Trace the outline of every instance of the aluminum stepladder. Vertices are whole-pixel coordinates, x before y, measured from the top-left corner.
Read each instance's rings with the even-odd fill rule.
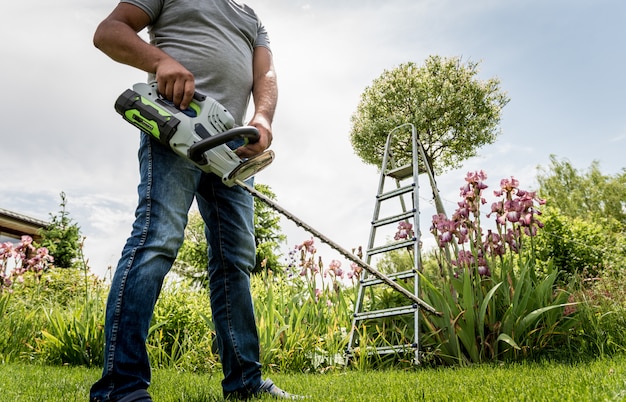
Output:
[[[405,248],[412,256],[412,267],[400,272],[386,272],[387,276],[397,282],[412,283],[412,293],[419,298],[419,273],[421,269],[419,210],[419,157],[421,156],[426,167],[427,163],[414,126],[410,123],[396,127],[388,135],[384,152],[369,239],[364,261],[368,264],[375,266],[374,259],[380,260],[388,253]],[[346,349],[347,361],[354,356],[357,349],[361,353],[384,355],[393,354],[413,354],[413,363],[419,364],[419,320],[420,306],[406,297],[400,306],[367,311],[375,287],[383,283],[366,271],[362,271],[354,312],[349,342]],[[367,328],[368,322],[397,319],[402,317],[413,324],[413,335],[411,341],[398,344],[397,341],[378,340],[377,345],[360,344],[368,342],[363,336],[362,330]],[[403,129],[411,129],[411,160],[398,162],[393,153],[395,135]],[[401,222],[411,225],[412,230],[397,238],[390,239],[391,234],[397,231]],[[383,208],[388,208],[393,203],[401,212],[390,214]],[[378,241],[381,237],[385,237],[382,244]]]

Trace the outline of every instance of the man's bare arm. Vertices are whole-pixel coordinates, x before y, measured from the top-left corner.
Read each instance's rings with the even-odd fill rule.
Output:
[[[254,105],[254,114],[249,124],[257,128],[260,134],[260,138],[258,142],[254,144],[249,144],[236,150],[236,153],[241,157],[250,157],[262,152],[270,146],[272,141],[272,124],[276,107],[278,95],[277,81],[271,52],[266,47],[256,47],[254,51],[253,62],[253,75],[254,79],[252,92]]]
[[[143,29],[151,22],[148,15],[138,7],[127,3],[119,3],[109,16],[102,21],[97,28],[93,40],[95,46],[114,60],[156,75],[159,92],[164,96],[182,109],[187,108],[191,101],[195,90],[194,75],[174,59],[158,48],[144,41],[137,33]]]

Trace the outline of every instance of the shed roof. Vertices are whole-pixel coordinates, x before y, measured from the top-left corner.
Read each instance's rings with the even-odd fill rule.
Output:
[[[39,230],[48,226],[49,222],[34,218],[18,213],[0,208],[0,232],[6,232],[15,235],[29,235],[32,237],[37,237]]]

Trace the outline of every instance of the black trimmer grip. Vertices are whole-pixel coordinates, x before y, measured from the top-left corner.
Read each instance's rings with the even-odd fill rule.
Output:
[[[190,146],[188,150],[188,156],[193,162],[200,163],[204,160],[204,152],[233,140],[242,139],[247,139],[248,143],[254,143],[258,141],[260,136],[257,128],[252,126],[244,126],[231,129],[219,134],[214,135],[199,141]]]

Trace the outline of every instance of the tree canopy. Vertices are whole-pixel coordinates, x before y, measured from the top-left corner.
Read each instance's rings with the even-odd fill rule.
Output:
[[[381,165],[387,136],[394,128],[406,123],[411,123],[415,126],[429,163],[434,172],[438,174],[460,166],[461,162],[476,155],[481,146],[493,143],[499,133],[498,127],[502,108],[509,102],[506,94],[500,90],[500,81],[496,78],[478,80],[478,63],[470,62],[463,63],[459,57],[445,58],[438,56],[430,56],[421,67],[410,61],[391,70],[386,70],[362,93],[360,102],[352,118],[351,141],[356,154],[367,164]],[[396,161],[407,165],[411,160],[411,133],[398,140],[393,151]],[[419,170],[424,171],[421,161]]]
[[[540,186],[540,194],[548,200],[552,206],[558,209],[562,214],[573,218],[578,217],[585,217],[594,220],[609,218],[621,224],[622,228],[626,228],[626,169],[619,174],[613,176],[602,173],[598,161],[593,161],[587,171],[581,171],[573,167],[569,161],[565,160],[559,161],[555,155],[550,155],[550,166],[540,168],[537,178]]]

